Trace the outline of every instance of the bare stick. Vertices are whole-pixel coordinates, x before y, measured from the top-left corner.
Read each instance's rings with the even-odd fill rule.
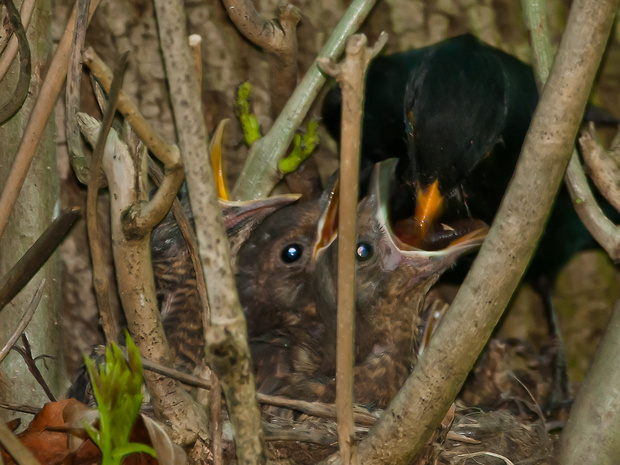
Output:
[[[366,438],[358,446],[359,461],[365,465],[409,463],[441,421],[500,317],[535,249],[536,238],[540,236],[563,174],[587,99],[616,11],[617,1],[578,0],[573,3],[565,32],[548,81],[528,132],[514,176],[490,231],[469,274],[410,377]],[[493,286],[488,285],[493,278]]]
[[[93,284],[102,321],[103,331],[108,342],[116,342],[119,331],[119,327],[111,308],[110,301],[110,288],[105,266],[105,259],[100,234],[97,212],[97,202],[99,187],[99,172],[101,171],[103,155],[108,134],[112,124],[121,87],[128,54],[124,53],[119,60],[109,97],[108,105],[104,114],[101,128],[93,154],[90,167],[92,175],[88,181],[86,219],[89,243],[93,267]]]
[[[196,226],[200,254],[207,285],[211,314],[211,327],[205,327],[205,351],[210,365],[219,378],[226,398],[228,410],[235,433],[235,440],[238,463],[243,464],[253,463],[261,464],[266,462],[264,439],[258,406],[252,366],[246,335],[246,323],[241,309],[231,268],[229,248],[225,232],[211,166],[205,162],[208,158],[208,138],[200,103],[197,81],[185,32],[186,22],[182,1],[156,0],[155,4],[162,50],[169,83],[171,100],[182,153],[185,164],[191,204]]]
[[[18,40],[16,36],[12,36],[5,50],[0,54],[0,81],[4,77],[16,55],[18,50]],[[24,30],[27,30],[34,8],[36,0],[26,0],[22,3],[21,10],[21,20]]]
[[[0,311],[23,288],[45,263],[61,242],[79,215],[80,209],[75,207],[70,210],[62,212],[60,216],[50,224],[37,240],[28,250],[18,262],[0,280]]]
[[[0,442],[7,451],[16,461],[20,465],[40,465],[39,461],[37,460],[29,449],[25,447],[3,422],[0,422]]]
[[[8,102],[4,104],[0,109],[0,125],[10,118],[20,109],[27,97],[31,78],[31,57],[29,44],[26,35],[25,27],[22,25],[20,15],[15,6],[12,0],[3,0],[11,23],[14,30],[14,34],[18,41],[18,48],[20,56],[19,67],[19,78],[14,92]]]
[[[43,279],[36,291],[28,308],[22,317],[17,327],[5,345],[0,350],[0,363],[1,363],[25,330],[32,318],[37,308],[43,294],[43,287],[45,283],[45,279]]]
[[[21,190],[38,144],[65,79],[69,58],[69,52],[73,35],[76,13],[75,8],[72,13],[43,83],[23,135],[6,183],[0,197],[0,239],[7,224],[10,213]],[[100,0],[92,0],[90,8],[89,18],[91,18]]]
[[[178,148],[169,144],[154,131],[152,127],[141,114],[137,107],[125,92],[122,90],[119,96],[118,109],[129,122],[132,128],[138,136],[157,158],[165,163],[175,163],[178,158]],[[89,47],[81,54],[85,65],[87,65],[96,78],[106,91],[109,92],[112,79],[112,72],[96,53],[93,49]]]
[[[31,347],[26,335],[22,333],[21,338],[24,347],[22,348],[18,346],[13,346],[12,349],[21,355],[30,372],[41,387],[51,402],[55,402],[56,398],[55,397],[36,364],[36,360],[33,356],[31,349]]]
[[[238,178],[233,190],[233,199],[240,200],[265,198],[283,175],[279,170],[279,162],[294,137],[294,131],[302,122],[325,81],[315,62],[308,70],[302,80],[289,99],[267,135],[257,141],[253,144],[245,164]],[[329,39],[319,53],[321,57],[336,59],[343,51],[346,39],[357,30],[377,0],[353,0],[347,11]]]
[[[90,0],[78,0],[78,8],[75,31],[71,47],[71,52],[69,66],[67,75],[66,98],[65,124],[67,144],[72,167],[79,181],[83,184],[88,184],[89,169],[87,161],[82,147],[82,143],[77,120],[77,114],[80,110],[80,90],[82,71],[81,53],[83,49],[88,22],[87,18]],[[98,172],[94,175],[98,177]]]
[[[197,34],[193,34],[189,36],[189,45],[191,49],[191,53],[195,71],[197,76],[199,92],[202,94],[203,71],[202,52],[202,37]]]
[[[341,86],[343,98],[342,112],[340,178],[338,260],[337,327],[337,356],[336,389],[337,424],[341,459],[345,465],[358,462],[354,446],[355,436],[355,428],[353,416],[353,388],[354,337],[356,298],[355,283],[355,273],[356,269],[355,252],[357,240],[356,221],[358,194],[362,112],[363,108],[365,75],[369,62],[381,49],[387,41],[387,34],[382,33],[373,49],[366,47],[367,40],[364,34],[351,36],[346,47],[346,57],[340,65],[336,65],[332,60],[319,58],[318,63],[323,70],[336,78]]]
[[[598,204],[591,190],[580,162],[577,150],[573,147],[571,157],[565,175],[565,182],[578,216],[595,239],[606,251],[615,262],[620,261],[620,229],[609,220]],[[534,63],[535,74],[540,92],[547,79],[553,58],[553,54],[547,24],[545,3],[531,0],[522,0],[524,15],[530,34]]]
[[[297,82],[297,44],[296,27],[301,18],[301,13],[298,8],[285,2],[279,5],[279,11],[278,20],[266,20],[260,16],[254,7],[251,0],[222,0],[228,14],[239,31],[250,41],[264,50],[268,54],[270,67],[271,113],[274,118],[278,115],[295,89]]]

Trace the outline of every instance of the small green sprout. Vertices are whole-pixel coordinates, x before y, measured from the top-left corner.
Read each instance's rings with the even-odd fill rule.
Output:
[[[85,355],[85,364],[90,377],[94,394],[98,405],[99,417],[99,431],[90,425],[85,424],[86,431],[102,453],[102,465],[120,465],[125,456],[134,453],[146,453],[156,458],[156,454],[152,447],[142,444],[129,442],[129,436],[133,426],[140,412],[143,397],[142,392],[142,366],[138,349],[126,332],[128,363],[125,362],[122,352],[116,344],[112,343],[110,348],[106,348],[106,362],[98,371],[93,360]]]
[[[241,123],[246,143],[249,147],[255,141],[261,137],[260,129],[258,123],[256,115],[251,113],[249,100],[251,93],[250,83],[246,81],[239,86],[237,90],[237,98],[235,104],[235,112]]]
[[[284,174],[288,174],[296,170],[300,164],[308,158],[317,146],[319,141],[319,137],[317,132],[318,126],[318,120],[313,118],[308,125],[307,131],[305,135],[296,134],[294,138],[294,146],[290,154],[281,160],[279,165],[280,169]]]

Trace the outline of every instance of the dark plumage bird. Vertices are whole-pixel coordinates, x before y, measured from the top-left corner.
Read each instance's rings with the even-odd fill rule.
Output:
[[[422,223],[454,221],[459,218],[475,218],[490,223],[494,218],[515,168],[522,144],[538,100],[538,94],[531,68],[508,54],[484,44],[470,35],[463,35],[422,49],[376,58],[370,65],[367,78],[362,148],[363,167],[393,155],[401,159],[400,180],[393,194],[393,207],[396,220],[413,214],[414,199],[435,183],[443,200],[442,213],[431,212],[430,218],[416,218],[412,223],[412,229],[420,228]],[[553,276],[575,252],[596,245],[572,208],[567,191],[563,186],[529,273],[532,278],[544,275]],[[339,137],[340,109],[339,90],[332,90],[326,97],[323,107],[323,119],[332,136]],[[610,122],[608,116],[591,107],[590,112],[595,118],[603,117],[604,122]],[[411,235],[422,244],[423,233],[414,231]],[[457,278],[462,278],[466,270],[462,266]]]

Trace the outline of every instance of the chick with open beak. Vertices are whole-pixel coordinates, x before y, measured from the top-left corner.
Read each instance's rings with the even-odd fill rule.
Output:
[[[424,300],[429,289],[446,269],[455,263],[458,257],[477,248],[485,237],[487,228],[480,222],[455,232],[456,239],[441,250],[425,251],[406,244],[393,235],[388,216],[388,192],[397,161],[393,159],[377,164],[374,169],[368,194],[358,205],[358,241],[357,250],[355,348],[354,389],[356,402],[385,408],[402,385],[416,362],[418,331]],[[320,342],[321,364],[313,374],[298,371],[292,378],[292,385],[284,394],[294,397],[310,396],[322,401],[333,401],[335,397],[335,376],[337,277],[337,237],[331,243],[317,251],[315,277],[318,303],[317,310],[325,326],[324,339]]]

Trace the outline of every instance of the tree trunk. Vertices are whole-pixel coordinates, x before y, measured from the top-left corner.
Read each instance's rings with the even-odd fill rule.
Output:
[[[59,210],[59,184],[54,137],[54,123],[51,119],[46,128],[25,182],[0,243],[0,275],[5,274],[21,257],[51,222]],[[33,318],[26,331],[35,358],[43,355],[49,358],[37,360],[37,365],[49,387],[58,396],[66,386],[64,372],[60,326],[60,267],[59,254],[55,253],[28,285],[0,314],[0,340],[2,344],[9,338],[29,304],[42,279],[46,279],[43,297]],[[50,61],[52,46],[50,31],[51,17],[51,1],[43,0],[36,5],[27,35],[32,55],[32,74],[29,95],[20,111],[0,128],[0,165],[0,186],[4,185],[11,165]],[[19,354],[13,351],[4,361],[0,370],[0,382],[4,384],[0,389],[0,402],[26,404],[36,407],[42,406],[48,399]],[[14,90],[18,63],[16,59],[0,87],[0,102],[6,102]],[[6,410],[0,410],[0,422],[16,416]]]

